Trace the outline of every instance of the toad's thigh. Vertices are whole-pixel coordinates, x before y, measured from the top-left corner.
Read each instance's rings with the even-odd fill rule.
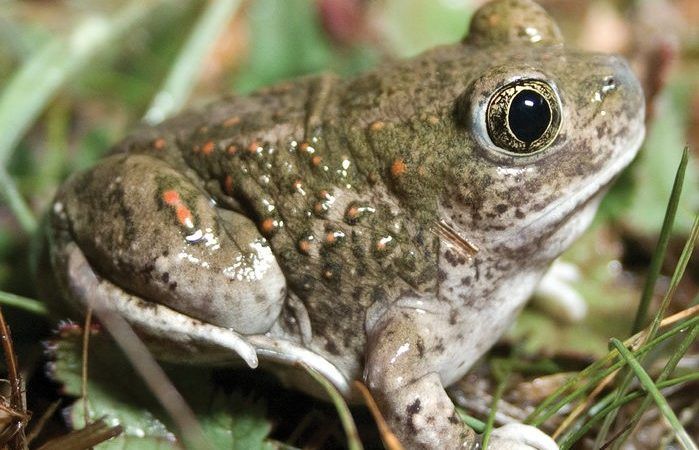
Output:
[[[54,206],[51,224],[54,270],[65,270],[61,252],[68,242],[76,242],[95,272],[130,294],[134,294],[143,299],[163,304],[200,320],[248,334],[266,332],[279,314],[286,291],[285,279],[268,244],[251,221],[238,213],[218,208],[208,195],[182,174],[163,161],[144,155],[116,155],[106,159],[89,171],[74,176],[61,188]]]

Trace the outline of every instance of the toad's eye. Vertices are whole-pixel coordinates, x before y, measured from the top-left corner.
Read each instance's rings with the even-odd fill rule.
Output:
[[[491,97],[486,114],[486,120],[488,133],[493,143],[504,151],[521,155],[528,155],[544,149],[553,142],[557,135],[560,127],[560,102],[556,93],[552,87],[544,81],[531,79],[525,79],[510,83],[498,89]]]

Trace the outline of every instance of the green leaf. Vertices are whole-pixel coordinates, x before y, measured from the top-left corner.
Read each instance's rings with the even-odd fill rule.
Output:
[[[173,424],[120,351],[104,333],[93,333],[90,337],[87,394],[87,409],[90,420],[105,416],[110,425],[120,424],[125,429],[122,435],[97,447],[101,450],[136,448],[147,450],[184,448],[175,434]],[[254,400],[236,393],[226,394],[211,381],[210,370],[186,366],[164,366],[166,372],[195,413],[207,438],[214,448],[245,449],[272,449],[266,439],[271,427],[266,418],[266,405],[260,400]],[[80,397],[82,388],[81,371],[82,336],[79,327],[67,324],[60,331],[60,336],[49,346],[55,360],[51,373],[52,377],[63,385],[65,394]],[[86,423],[84,401],[80,398],[70,407],[68,416],[73,428],[81,428]]]
[[[470,18],[475,8],[474,2],[459,0],[429,1],[419,0],[386,0],[381,19],[385,26],[390,48],[397,54],[403,57],[412,56],[437,45],[458,42],[466,33]]]
[[[690,86],[682,83],[677,83],[669,86],[659,100],[656,109],[656,118],[648,131],[648,136],[637,162],[632,168],[635,183],[630,205],[622,220],[630,229],[643,234],[658,234],[666,211],[668,193],[672,190],[676,170],[687,142],[686,125],[691,107],[687,102],[691,97]],[[685,194],[680,198],[674,230],[675,234],[687,233],[691,226],[694,212],[699,200],[699,189],[695,189],[699,181],[699,169],[695,161],[690,161],[684,178]]]
[[[248,17],[251,43],[248,61],[236,80],[234,90],[238,93],[246,93],[260,87],[297,76],[329,70],[342,74],[356,73],[373,65],[376,61],[376,52],[366,47],[361,46],[342,52],[335,51],[324,35],[317,18],[315,3],[304,0],[256,0],[249,8]]]

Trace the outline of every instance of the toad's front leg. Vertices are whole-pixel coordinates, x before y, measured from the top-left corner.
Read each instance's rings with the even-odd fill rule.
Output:
[[[364,377],[384,416],[407,449],[474,449],[478,440],[474,432],[462,422],[444,389],[444,382],[451,382],[460,360],[459,354],[465,352],[464,345],[469,345],[468,330],[457,330],[453,322],[453,314],[447,302],[415,300],[414,304],[429,305],[425,308],[410,306],[394,306],[379,319],[369,330],[369,346]],[[550,438],[534,427],[516,424],[495,430],[490,448],[502,450],[507,449],[530,449],[549,450],[559,448]],[[459,335],[459,344],[455,346],[448,343],[454,342],[455,335]],[[471,339],[474,346],[479,340]]]
[[[408,448],[471,448],[476,441],[475,433],[462,422],[443,387],[439,372],[443,363],[444,343],[439,326],[439,315],[406,307],[390,309],[370,330],[367,360],[364,377],[384,416],[403,444]]]

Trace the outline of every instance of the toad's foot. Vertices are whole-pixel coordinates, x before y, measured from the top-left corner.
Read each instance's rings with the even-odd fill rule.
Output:
[[[500,450],[558,450],[558,446],[553,439],[535,427],[518,423],[512,423],[493,430],[489,443],[489,448]]]
[[[541,280],[536,290],[533,301],[535,305],[550,315],[559,320],[570,323],[578,322],[584,319],[587,313],[587,304],[582,296],[572,284],[580,279],[580,274],[576,265],[556,259]]]

